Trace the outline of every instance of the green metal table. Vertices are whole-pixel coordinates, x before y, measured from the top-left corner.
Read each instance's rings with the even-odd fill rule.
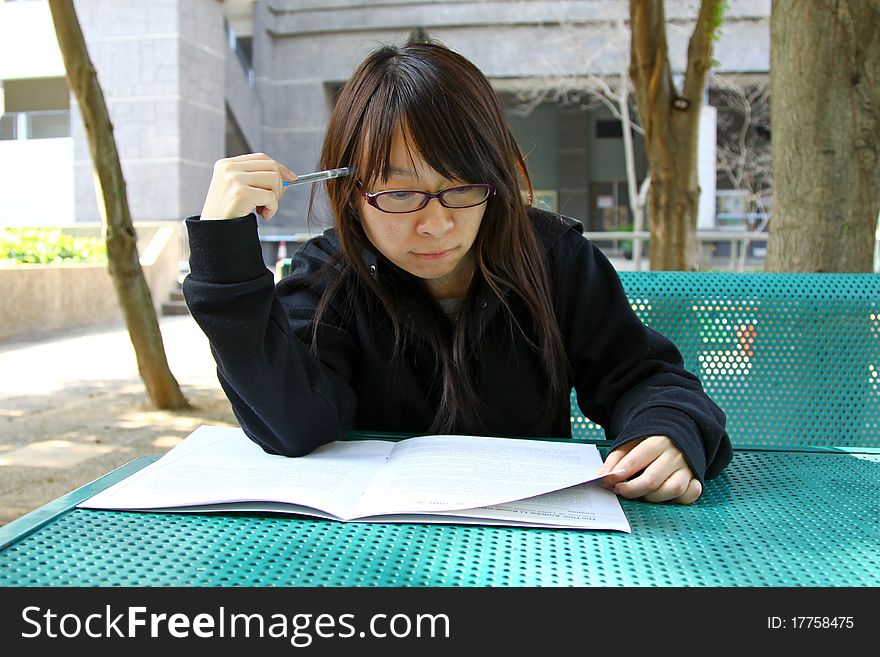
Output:
[[[78,503],[152,462],[153,457],[138,459],[0,529],[0,586],[412,586],[642,586],[747,587],[880,586],[880,448],[823,448],[795,450],[739,450],[722,476],[708,482],[703,497],[691,507],[621,500],[633,533],[453,525],[347,523],[268,513],[181,514],[96,511],[75,508]]]

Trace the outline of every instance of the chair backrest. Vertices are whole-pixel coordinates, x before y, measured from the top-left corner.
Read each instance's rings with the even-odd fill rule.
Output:
[[[672,340],[683,354],[686,368],[700,377],[707,392],[726,413],[731,442],[737,447],[880,447],[880,274],[621,272],[620,276],[633,309],[646,324]],[[572,436],[577,439],[604,439],[604,431],[580,413],[573,390],[571,396]]]
[[[794,448],[816,446],[880,447],[880,274],[689,273],[685,272],[620,272],[620,276],[633,309],[646,324],[672,340],[683,354],[686,368],[700,377],[706,391],[727,414],[729,435],[735,446]],[[581,415],[572,392],[572,434],[579,439],[605,438],[602,430]]]

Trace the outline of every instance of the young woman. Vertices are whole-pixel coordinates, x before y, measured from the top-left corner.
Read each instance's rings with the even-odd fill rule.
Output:
[[[320,163],[322,169],[353,167],[356,174],[326,182],[335,227],[304,245],[293,258],[290,275],[277,285],[263,263],[254,208],[266,221],[274,215],[293,172],[261,152],[218,160],[201,215],[187,220],[192,256],[184,290],[190,309],[211,342],[220,381],[246,434],[269,452],[298,457],[353,430],[417,433],[458,433],[503,436],[570,436],[569,392],[574,388],[583,414],[602,425],[615,444],[601,471],[624,470],[602,480],[621,496],[691,504],[701,495],[704,479],[718,474],[731,459],[724,414],[705,394],[698,379],[683,369],[680,353],[668,340],[643,325],[632,311],[615,271],[599,250],[583,237],[580,222],[529,207],[531,185],[521,156],[492,85],[472,63],[438,43],[380,47],[363,61],[340,93],[328,127]]]

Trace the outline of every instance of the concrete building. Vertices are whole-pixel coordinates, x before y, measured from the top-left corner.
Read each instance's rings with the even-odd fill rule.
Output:
[[[200,211],[216,159],[261,150],[298,172],[314,171],[334,95],[360,60],[378,44],[404,42],[417,27],[471,59],[484,71],[502,95],[541,202],[577,218],[596,231],[629,223],[621,126],[611,111],[582,92],[591,81],[612,81],[625,69],[628,53],[625,0],[435,0],[380,2],[349,0],[75,0],[76,10],[111,113],[134,220],[177,220]],[[76,101],[68,92],[46,0],[0,3],[0,76],[4,99],[0,109],[0,226],[99,220],[90,157]],[[715,51],[718,71],[765,80],[769,69],[769,0],[731,0]],[[700,180],[703,191],[700,227],[716,227],[715,114],[710,107],[703,115]],[[288,191],[279,214],[260,229],[267,241],[306,231],[307,190]],[[668,35],[673,66],[681,71],[697,3],[687,0],[667,0]],[[636,167],[639,180],[645,176],[645,160],[636,134]]]

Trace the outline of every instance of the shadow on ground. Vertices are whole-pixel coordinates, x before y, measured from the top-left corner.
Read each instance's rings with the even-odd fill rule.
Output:
[[[181,389],[194,408],[183,411],[165,411],[152,409],[142,384],[115,380],[88,381],[73,381],[63,389],[41,394],[27,394],[0,399],[0,525],[5,524],[137,457],[163,454],[202,424],[237,426],[229,404],[217,383],[182,385]]]

